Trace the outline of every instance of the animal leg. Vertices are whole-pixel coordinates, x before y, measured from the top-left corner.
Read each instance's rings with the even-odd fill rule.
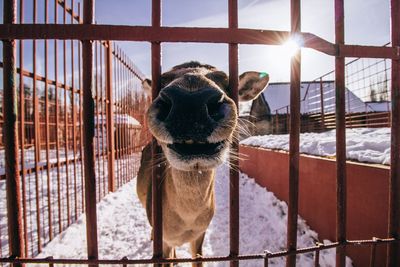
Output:
[[[204,241],[205,233],[205,232],[199,236],[196,240],[191,242],[190,244],[192,256],[194,258],[201,258],[202,256],[202,246]],[[201,267],[204,265],[201,263],[193,263],[192,266],[195,267]]]
[[[175,253],[175,248],[173,247],[168,246],[164,241],[163,246],[163,257],[166,258],[175,258],[176,254]],[[174,265],[172,264],[163,264],[163,267],[171,267]]]

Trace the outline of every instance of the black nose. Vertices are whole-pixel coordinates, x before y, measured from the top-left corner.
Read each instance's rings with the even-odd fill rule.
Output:
[[[169,87],[162,90],[155,103],[159,108],[158,119],[164,122],[167,129],[174,138],[178,141],[182,141],[191,139],[195,141],[205,141],[215,128],[219,120],[221,120],[224,116],[222,110],[224,94],[218,90],[211,88],[205,88],[192,92],[186,90],[178,87]]]

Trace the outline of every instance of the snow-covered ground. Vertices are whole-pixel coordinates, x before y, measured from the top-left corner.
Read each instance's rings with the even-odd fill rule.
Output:
[[[39,172],[36,178],[35,173],[26,174],[25,179],[26,194],[25,192],[26,204],[27,234],[29,256],[35,256],[38,252],[37,240],[40,233],[42,245],[49,242],[49,232],[50,228],[49,224],[48,191],[48,181],[47,170]],[[82,212],[83,198],[83,191],[81,163],[78,159],[75,170],[73,162],[68,165],[68,175],[69,179],[67,184],[67,170],[66,165],[62,165],[60,169],[60,194],[61,222],[62,230],[65,229],[79,217]],[[6,184],[3,179],[0,183],[0,256],[8,256],[8,248],[6,196]],[[50,199],[52,215],[52,229],[54,236],[58,234],[60,230],[59,228],[58,187],[57,168],[52,168],[50,172]],[[140,154],[136,153],[124,158],[116,159],[115,164],[115,169],[116,177],[120,177],[126,175],[135,175],[136,168],[139,166]],[[101,199],[107,192],[108,184],[108,179],[107,158],[100,157],[96,161],[97,184],[96,182],[97,200]],[[68,211],[68,205],[70,219],[69,224],[67,219]],[[39,230],[37,221],[40,217],[40,225]],[[37,193],[36,191],[36,185],[39,185]],[[76,170],[76,182],[74,176]],[[71,154],[69,159],[74,158]],[[53,158],[51,161],[57,160]],[[67,187],[69,191],[67,195]]]
[[[140,203],[136,194],[136,178],[114,193],[107,195],[98,205],[98,221],[99,255],[101,259],[119,259],[125,256],[131,259],[152,257],[152,244],[150,240],[150,227],[145,212]],[[261,187],[244,174],[240,174],[240,253],[261,253],[266,249],[273,252],[285,249],[286,238],[287,205],[276,198],[274,194]],[[216,192],[217,211],[207,232],[203,248],[204,253],[207,257],[213,255],[224,256],[229,254],[229,185],[228,169],[225,165],[217,169]],[[42,253],[36,257],[52,256],[56,258],[86,258],[85,217],[81,216],[77,221],[45,247]],[[303,219],[298,218],[298,247],[313,246],[318,239],[317,233],[311,230]],[[335,250],[321,251],[321,266],[335,266]],[[313,266],[313,254],[298,255],[298,266],[306,267]],[[178,257],[190,257],[187,245],[177,250]],[[263,261],[249,261],[241,263],[241,266],[263,266]],[[271,266],[284,266],[284,258],[270,259]],[[210,264],[206,266],[228,266],[228,263]],[[351,266],[350,259],[348,259],[348,266]],[[178,266],[188,266],[186,263]]]
[[[353,160],[361,162],[374,163],[389,165],[390,163],[390,128],[358,128],[354,129],[346,129],[346,136],[347,158]],[[300,136],[300,152],[302,153],[320,156],[334,157],[336,154],[336,130],[332,130],[321,133],[302,133]],[[241,141],[241,144],[272,149],[289,151],[289,134],[284,135],[275,135],[253,136]]]

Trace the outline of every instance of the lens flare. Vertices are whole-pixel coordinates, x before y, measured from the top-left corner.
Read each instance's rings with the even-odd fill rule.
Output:
[[[282,52],[286,54],[287,56],[292,57],[297,53],[300,48],[300,46],[299,42],[293,39],[290,39],[282,45]]]

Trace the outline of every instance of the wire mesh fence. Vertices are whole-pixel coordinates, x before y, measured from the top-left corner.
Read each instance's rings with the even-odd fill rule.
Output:
[[[23,224],[23,235],[26,256],[35,256],[41,251],[42,247],[73,223],[85,211],[84,196],[84,185],[82,107],[82,49],[80,41],[70,40],[21,41],[17,45],[17,82],[19,143],[18,152],[20,158],[21,196]],[[150,102],[150,95],[142,89],[143,75],[121,49],[110,42],[96,41],[94,57],[95,70],[94,75],[95,142],[96,166],[96,200],[100,201],[105,195],[132,179],[139,167],[139,153],[150,137],[144,119],[144,113]],[[72,2],[70,7],[63,1],[56,0],[38,4],[34,0],[32,14],[28,14],[23,0],[18,5],[19,22],[76,24],[82,22],[80,4]],[[6,201],[5,161],[0,160],[0,257],[7,257],[9,253]],[[5,156],[4,140],[0,139],[0,153],[3,160]],[[0,120],[0,136],[3,137],[3,111],[1,107]],[[3,97],[3,87],[0,86],[0,102],[7,101]],[[116,167],[111,169],[114,174],[109,176],[110,165]],[[5,79],[1,70],[1,80]],[[0,61],[0,69],[4,64]]]

